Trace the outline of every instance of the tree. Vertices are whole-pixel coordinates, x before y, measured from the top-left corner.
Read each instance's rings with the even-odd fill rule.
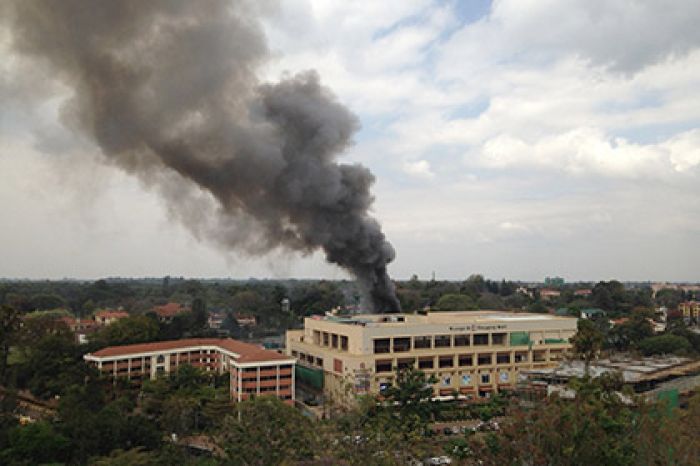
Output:
[[[629,320],[612,328],[608,334],[608,341],[611,346],[619,350],[627,350],[635,347],[641,341],[654,335],[653,327],[651,323],[648,319],[648,313],[639,312],[632,315]]]
[[[7,364],[11,345],[17,339],[17,335],[21,324],[21,316],[18,310],[8,305],[2,305],[0,308],[0,349],[2,352],[0,364],[0,381],[3,385],[6,381]]]
[[[275,397],[263,396],[243,401],[238,404],[239,416],[229,416],[224,422],[224,426],[215,437],[216,442],[226,453],[231,464],[262,465],[285,464],[312,459],[319,446],[317,442],[317,431],[311,420],[292,407],[285,404]]]
[[[421,371],[410,367],[405,369],[397,369],[395,382],[385,389],[381,394],[385,401],[385,406],[396,415],[399,425],[406,435],[423,432],[436,411],[437,407],[436,402],[432,401],[433,391],[432,385],[438,381],[434,376],[428,377]]]
[[[438,310],[447,311],[458,311],[473,310],[477,308],[477,307],[471,297],[467,295],[450,293],[442,296],[437,302],[435,306]]]
[[[106,346],[121,345],[146,342],[152,341],[158,338],[160,329],[157,322],[147,316],[139,315],[121,319],[103,328],[93,336],[92,341],[97,345],[102,347]]]
[[[693,349],[689,341],[685,338],[681,336],[669,334],[664,335],[654,336],[646,338],[639,342],[638,347],[641,352],[647,356],[657,354],[686,354]]]
[[[192,325],[194,329],[202,329],[206,327],[208,319],[206,302],[202,297],[198,297],[193,300],[192,305]]]
[[[594,323],[587,319],[579,319],[577,326],[577,333],[572,340],[573,348],[576,355],[585,362],[585,371],[588,377],[591,361],[595,359],[603,345],[604,339],[602,334],[596,327]]]
[[[35,423],[14,428],[9,434],[9,447],[0,453],[0,462],[4,464],[30,464],[59,463],[68,460],[70,453],[69,447],[70,442],[67,438],[56,431],[50,423],[44,421],[40,421]]]
[[[698,439],[672,417],[660,415],[658,406],[645,404],[642,400],[635,399],[635,405],[625,404],[615,392],[615,383],[602,385],[597,379],[573,380],[572,386],[576,392],[575,400],[564,400],[554,395],[531,409],[514,407],[501,425],[502,429],[499,435],[487,435],[486,439],[472,438],[470,444],[482,464],[537,465],[542,464],[567,466],[584,465],[645,465],[668,464],[688,465],[697,464]],[[683,438],[679,434],[679,428],[683,429]]]

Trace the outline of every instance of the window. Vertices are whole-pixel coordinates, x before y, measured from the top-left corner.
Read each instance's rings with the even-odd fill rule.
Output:
[[[393,338],[393,352],[405,352],[410,351],[410,347],[411,339],[408,337],[402,337],[398,338]]]
[[[163,355],[159,355],[157,358],[157,364],[161,364],[165,362],[165,357]]]
[[[454,363],[454,357],[452,356],[440,356],[439,359],[439,368],[444,368],[453,367]]]
[[[432,357],[422,357],[424,358],[419,358],[418,363],[419,370],[420,369],[433,369],[434,367],[434,358]]]
[[[492,345],[505,345],[506,341],[506,333],[496,333],[492,334]]]
[[[334,348],[338,348],[338,335],[336,334],[332,334],[331,337],[332,347]]]
[[[414,367],[415,365],[415,358],[408,358],[404,359],[399,359],[397,364],[399,369],[401,370]]]
[[[455,335],[454,338],[454,346],[458,347],[462,347],[469,346],[470,342],[470,340],[469,335],[463,334],[461,335]]]
[[[444,386],[451,386],[451,376],[445,376],[441,379],[443,387]]]
[[[348,337],[346,336],[342,336],[340,337],[341,345],[341,350],[346,351],[348,351]]]
[[[466,386],[471,385],[471,375],[467,374],[465,374],[461,376],[461,385]]]
[[[458,356],[458,360],[459,366],[464,367],[468,367],[473,365],[473,356],[471,355],[466,354],[462,354]]]
[[[323,359],[318,357],[317,357],[315,362],[319,367],[323,367]]]
[[[501,371],[499,374],[499,382],[502,383],[507,383],[509,380],[509,373],[506,371]]]
[[[534,351],[533,354],[533,361],[536,362],[542,362],[546,361],[546,354],[544,350],[540,350],[542,351]]]
[[[430,336],[422,336],[418,337],[414,337],[414,349],[428,349],[432,347],[432,337]]]
[[[436,336],[435,337],[435,346],[436,348],[445,347],[450,347],[451,345],[451,336],[449,335],[438,335]]]
[[[490,382],[490,374],[486,373],[480,375],[482,385],[483,384],[489,384]]]
[[[390,351],[390,341],[389,337],[384,339],[375,339],[374,342],[374,353],[376,354],[389,353]]]
[[[392,360],[377,360],[375,363],[375,372],[379,373],[384,372],[392,372]]]
[[[323,332],[322,337],[323,342],[323,346],[329,346],[329,342],[330,340],[329,335],[327,332]]]
[[[516,363],[527,362],[528,360],[528,353],[526,352],[516,352],[515,355],[515,361]]]
[[[477,345],[484,346],[488,345],[489,340],[488,338],[488,334],[475,334],[474,337],[474,345]]]
[[[508,353],[498,353],[497,356],[497,364],[508,364],[511,362],[510,359],[510,354]]]
[[[488,365],[492,364],[492,355],[490,354],[479,354],[478,357],[477,362],[479,366]]]
[[[320,331],[316,330],[314,330],[313,333],[313,341],[315,345],[320,345],[321,339]]]
[[[292,356],[294,357],[298,357],[299,353],[295,350],[292,350]]]
[[[342,373],[343,371],[343,364],[341,360],[336,358],[335,357],[333,363],[334,367],[334,371],[338,373]]]

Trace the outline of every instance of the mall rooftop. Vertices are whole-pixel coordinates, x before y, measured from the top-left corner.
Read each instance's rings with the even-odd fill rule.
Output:
[[[563,317],[547,314],[530,313],[503,311],[492,311],[481,310],[477,311],[422,311],[416,314],[361,314],[350,316],[312,316],[310,319],[349,325],[356,325],[366,327],[409,325],[444,324],[503,324],[523,322],[550,322],[557,321],[562,322],[571,321],[570,317]]]

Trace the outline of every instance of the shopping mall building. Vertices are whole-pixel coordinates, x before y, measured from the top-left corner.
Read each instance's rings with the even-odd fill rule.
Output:
[[[288,330],[286,338],[286,351],[289,356],[297,359],[297,378],[300,383],[322,390],[327,399],[343,404],[351,403],[355,396],[370,393],[377,394],[392,381],[395,374],[394,368],[414,367],[438,379],[433,389],[435,397],[451,397],[457,395],[465,399],[488,398],[492,393],[514,388],[520,370],[556,366],[571,346],[569,342],[576,332],[577,319],[543,314],[516,313],[493,311],[467,311],[463,312],[428,312],[420,314],[359,315],[350,317],[316,316],[305,319],[304,330]]]
[[[230,373],[230,397],[236,401],[242,401],[253,395],[274,395],[289,404],[293,404],[295,399],[294,374],[295,359],[273,351],[267,350],[255,345],[226,338],[204,338],[200,339],[187,339],[109,347],[85,355],[84,359],[98,369],[103,375],[115,378],[122,377],[135,383],[139,383],[145,379],[154,379],[160,374],[166,374],[175,370],[181,365],[186,364],[220,374]]]

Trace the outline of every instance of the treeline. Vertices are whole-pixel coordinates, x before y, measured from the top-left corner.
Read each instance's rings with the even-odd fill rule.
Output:
[[[225,380],[184,365],[178,371],[153,381],[146,381],[141,391],[127,384],[105,384],[91,378],[67,387],[55,415],[25,426],[18,426],[15,418],[17,407],[11,392],[0,400],[0,463],[11,465],[43,464],[145,465],[307,465],[311,464],[390,465],[416,464],[425,458],[445,454],[461,465],[548,464],[652,465],[656,464],[695,465],[700,454],[697,430],[700,426],[700,395],[693,396],[686,410],[672,410],[667,404],[644,401],[626,390],[614,374],[596,379],[573,379],[569,388],[575,392],[574,399],[552,398],[522,403],[516,398],[498,398],[478,408],[478,416],[486,422],[496,415],[498,428],[485,431],[467,429],[447,438],[430,426],[446,412],[462,408],[457,402],[434,402],[426,374],[414,369],[397,372],[396,381],[378,397],[364,397],[355,408],[335,409],[333,418],[317,422],[275,398],[262,396],[234,405],[229,403]],[[205,455],[195,454],[185,446],[194,442],[209,449]]]

